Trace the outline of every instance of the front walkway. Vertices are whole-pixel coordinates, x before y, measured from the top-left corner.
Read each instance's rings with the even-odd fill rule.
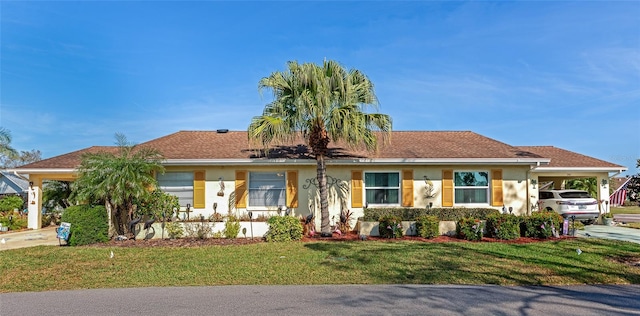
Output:
[[[575,235],[579,237],[594,238],[598,238],[609,239],[633,242],[636,243],[640,243],[640,229],[636,229],[630,228],[613,226],[597,225],[587,225],[584,230],[577,230]]]
[[[6,233],[0,234],[0,251],[21,248],[45,245],[59,245],[56,232],[57,226],[51,226],[37,230],[28,230],[17,232]]]

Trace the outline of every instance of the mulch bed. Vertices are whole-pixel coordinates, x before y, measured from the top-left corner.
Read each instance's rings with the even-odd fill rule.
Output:
[[[153,247],[196,247],[214,245],[222,246],[233,245],[244,245],[265,242],[260,238],[237,238],[233,239],[215,238],[197,239],[199,238],[182,238],[178,239],[161,239],[139,240],[126,240],[122,241],[112,240],[106,243],[91,245],[94,247],[136,247],[140,248]],[[398,239],[392,239],[370,236],[366,236],[363,242],[373,241],[384,242],[391,242],[400,240],[422,242],[436,243],[449,242],[480,242],[478,241],[469,241],[448,236],[440,236],[430,239],[414,236],[404,236]],[[335,234],[331,237],[324,237],[316,236],[310,237],[306,236],[300,241],[305,242],[332,242],[355,241],[361,241],[360,235],[354,233],[350,233],[339,235]],[[515,240],[502,240],[484,237],[481,242],[497,242],[511,244],[522,244],[576,238],[571,236],[562,236],[558,238],[542,239],[522,237]]]

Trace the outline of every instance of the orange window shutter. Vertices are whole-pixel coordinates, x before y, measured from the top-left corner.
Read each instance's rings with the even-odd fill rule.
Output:
[[[194,173],[193,194],[193,198],[194,208],[205,208],[205,171],[195,171]]]
[[[491,172],[491,186],[492,206],[503,206],[504,202],[503,199],[503,192],[502,169],[492,169]]]
[[[352,207],[357,208],[363,207],[363,172],[360,170],[353,170],[351,177],[351,191]]]
[[[453,170],[442,170],[442,207],[452,207],[454,202],[453,195],[454,197],[453,176]]]
[[[247,171],[242,170],[238,170],[235,174],[235,202],[236,208],[246,208],[247,204],[246,202],[247,196]]]
[[[414,195],[413,188],[413,170],[402,170],[402,206],[407,207],[413,207],[413,199]]]
[[[287,171],[286,186],[286,203],[288,208],[298,208],[298,171],[293,170],[291,171]]]

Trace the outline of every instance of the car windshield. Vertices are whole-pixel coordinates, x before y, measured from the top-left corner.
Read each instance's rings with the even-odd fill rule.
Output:
[[[582,191],[570,191],[572,192],[567,192],[559,193],[559,195],[563,198],[591,198],[591,195],[590,197],[589,193]]]

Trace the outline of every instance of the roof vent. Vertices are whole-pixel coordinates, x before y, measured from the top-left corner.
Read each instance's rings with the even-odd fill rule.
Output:
[[[216,132],[219,133],[226,133],[230,130],[226,129],[217,129]]]

